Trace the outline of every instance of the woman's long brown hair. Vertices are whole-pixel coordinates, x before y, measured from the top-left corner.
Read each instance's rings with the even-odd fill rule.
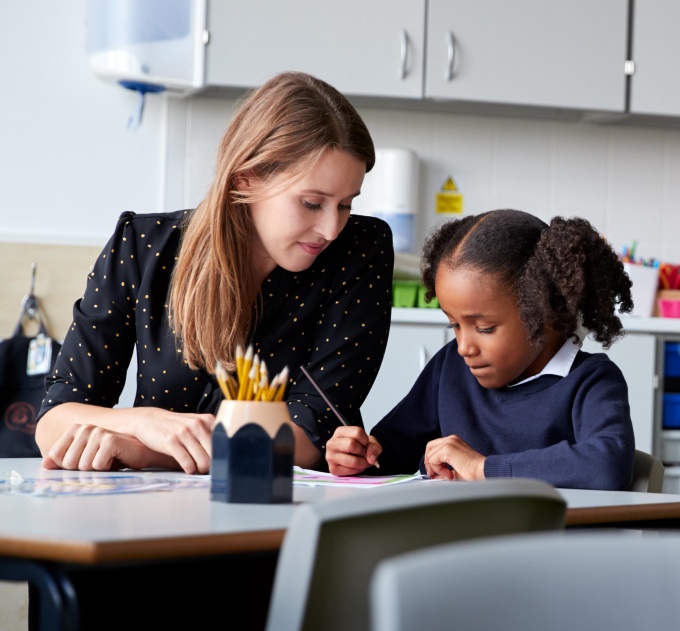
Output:
[[[168,313],[179,351],[191,369],[201,368],[213,373],[218,359],[232,368],[237,344],[246,345],[253,311],[253,297],[259,294],[252,277],[251,250],[252,225],[248,205],[284,190],[307,172],[327,148],[340,149],[365,162],[369,172],[375,161],[374,145],[367,128],[356,110],[343,95],[327,83],[304,73],[289,72],[277,75],[249,94],[237,110],[222,138],[217,154],[215,177],[205,197],[193,213],[185,228],[169,291]],[[235,188],[239,178],[251,178],[259,184],[245,193]]]

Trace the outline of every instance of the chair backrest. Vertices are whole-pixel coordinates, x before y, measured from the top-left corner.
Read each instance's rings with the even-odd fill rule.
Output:
[[[415,481],[389,487],[365,489],[343,498],[302,504],[296,507],[280,550],[268,614],[267,631],[342,630],[362,631],[369,628],[369,610],[368,589],[370,578],[377,563],[388,556],[440,543],[507,533],[563,529],[566,516],[566,502],[557,490],[542,481],[526,479],[501,479],[475,482]]]
[[[648,537],[611,531],[569,531],[501,536],[479,541],[440,545],[386,559],[377,566],[370,585],[372,631],[420,631],[424,629],[455,629],[459,631],[517,631],[538,630],[563,631],[602,631],[612,629],[623,631],[677,628],[680,618],[680,536],[670,534]]]
[[[665,468],[661,460],[650,454],[639,450],[635,450],[633,480],[628,491],[649,492],[653,492],[658,493],[662,492],[663,484],[665,473]]]

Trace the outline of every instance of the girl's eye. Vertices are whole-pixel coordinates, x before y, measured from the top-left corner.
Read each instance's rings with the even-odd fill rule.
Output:
[[[494,328],[495,327],[491,327],[487,328],[478,328],[478,332],[482,334],[488,334],[493,332]]]
[[[343,211],[350,211],[351,213],[352,207],[353,206],[344,204],[339,204],[339,209]]]
[[[304,200],[303,199],[302,203],[304,207],[310,210],[317,210],[321,209],[321,204],[317,204]]]
[[[449,323],[447,326],[448,329],[454,329],[459,328],[459,325],[456,323]]]

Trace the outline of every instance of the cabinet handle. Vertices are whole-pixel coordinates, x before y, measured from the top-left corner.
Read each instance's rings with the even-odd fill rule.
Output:
[[[403,80],[406,78],[408,66],[408,61],[409,39],[406,29],[402,29],[401,34],[401,62],[400,79]]]
[[[427,363],[428,359],[428,355],[425,346],[420,346],[419,351],[419,362],[420,366],[419,367],[420,371],[422,371]]]
[[[452,81],[454,74],[455,50],[455,43],[456,45],[455,37],[452,31],[448,31],[447,54],[447,60],[446,81]]]

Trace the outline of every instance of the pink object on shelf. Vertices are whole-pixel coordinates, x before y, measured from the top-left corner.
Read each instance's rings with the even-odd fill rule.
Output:
[[[680,300],[668,299],[658,299],[659,316],[666,318],[680,318]]]

